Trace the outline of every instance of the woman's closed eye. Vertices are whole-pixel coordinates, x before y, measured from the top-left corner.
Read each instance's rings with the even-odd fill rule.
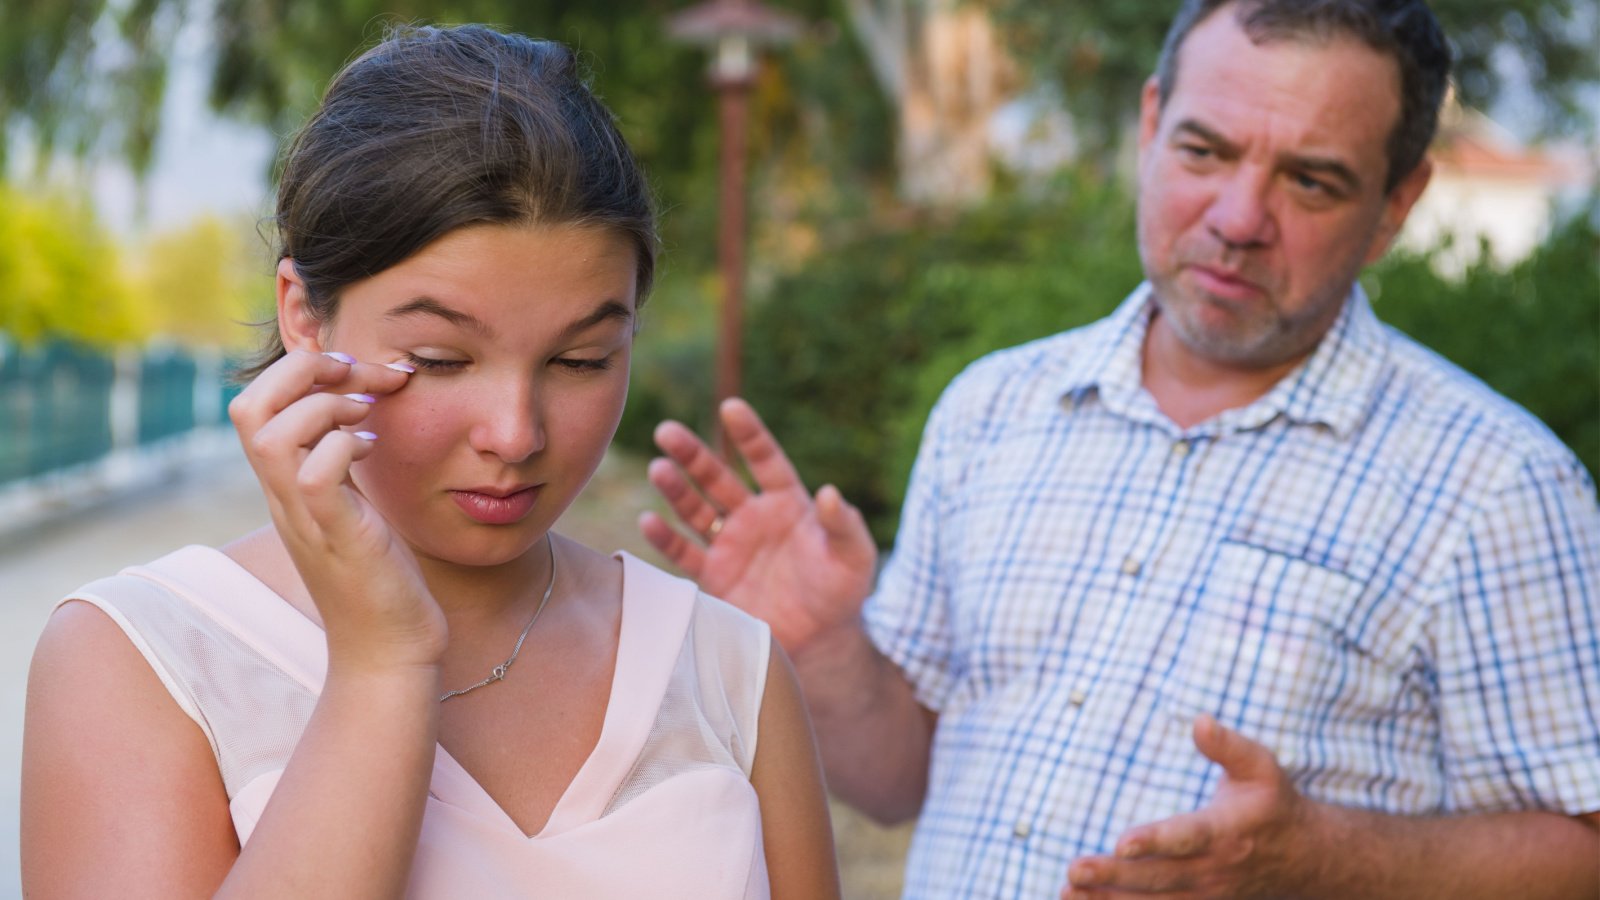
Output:
[[[462,369],[467,365],[467,361],[458,359],[444,359],[420,356],[414,353],[405,353],[406,361],[415,366],[419,371],[438,372],[447,372]]]
[[[552,360],[553,364],[577,372],[602,371],[610,369],[613,364],[613,357],[609,355],[601,358],[559,357]]]

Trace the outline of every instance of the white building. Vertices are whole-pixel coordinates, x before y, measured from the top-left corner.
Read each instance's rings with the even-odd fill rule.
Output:
[[[1597,184],[1596,161],[1579,146],[1527,148],[1482,114],[1452,106],[1444,118],[1433,150],[1434,170],[1432,181],[1411,214],[1398,242],[1402,248],[1424,252],[1451,238],[1451,246],[1435,257],[1435,266],[1444,274],[1458,274],[1478,258],[1480,243],[1487,243],[1491,260],[1504,267],[1524,258],[1546,238],[1555,212],[1564,201],[1582,197]]]

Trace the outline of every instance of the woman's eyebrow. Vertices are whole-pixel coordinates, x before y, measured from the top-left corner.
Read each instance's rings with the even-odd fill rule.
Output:
[[[447,306],[432,297],[422,296],[413,299],[394,308],[385,313],[385,319],[401,319],[416,316],[433,316],[441,319],[456,327],[467,329],[487,337],[492,337],[492,329],[485,323],[470,314]]]
[[[561,333],[561,340],[569,339],[596,325],[609,320],[616,320],[627,323],[633,321],[633,312],[629,307],[615,300],[608,300],[603,302],[590,314],[568,325]]]

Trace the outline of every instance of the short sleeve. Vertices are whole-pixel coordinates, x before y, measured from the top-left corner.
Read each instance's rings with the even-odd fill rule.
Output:
[[[868,633],[877,648],[902,670],[923,707],[940,712],[953,692],[956,679],[950,622],[950,574],[941,552],[941,525],[946,519],[949,486],[945,483],[953,451],[945,425],[951,416],[953,385],[931,412],[911,475],[893,552],[879,579],[878,589],[866,605],[864,616]]]
[[[1446,578],[1433,622],[1441,732],[1441,753],[1450,793],[1446,803],[1452,813],[1529,808],[1576,814],[1600,811],[1600,513],[1593,484],[1575,459],[1525,465],[1510,486],[1493,494],[1476,515]]]

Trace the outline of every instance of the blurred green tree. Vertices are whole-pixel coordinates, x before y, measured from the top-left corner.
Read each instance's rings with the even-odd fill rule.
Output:
[[[146,313],[148,331],[182,344],[213,346],[239,350],[253,346],[253,335],[242,324],[272,318],[272,281],[264,276],[265,261],[254,245],[254,234],[248,222],[203,216],[182,227],[151,236],[129,257],[130,283],[139,307]]]
[[[64,335],[88,344],[104,346],[141,337],[148,330],[148,318],[137,304],[135,292],[124,272],[118,247],[96,223],[88,205],[54,194],[29,195],[0,183],[0,332],[27,344],[51,335]]]
[[[210,96],[215,108],[264,123],[284,135],[313,104],[327,76],[389,21],[483,21],[569,42],[597,60],[595,80],[647,164],[675,195],[680,180],[711,164],[713,120],[700,89],[701,53],[663,39],[663,15],[688,4],[673,0],[555,0],[534,4],[501,0],[146,0],[3,0],[0,17],[0,124],[29,133],[46,148],[116,151],[140,169],[150,163],[172,45],[184,20],[202,17],[215,47]],[[1138,87],[1151,70],[1177,0],[1122,0],[1116,4],[1032,0],[796,0],[785,5],[810,21],[846,21],[871,67],[848,64],[857,83],[873,80],[888,111],[901,196],[916,203],[977,202],[987,193],[993,149],[988,127],[994,112],[1033,86],[1057,92],[1091,154],[1114,149],[1134,111]],[[1553,132],[1591,127],[1580,103],[1582,92],[1600,78],[1600,4],[1595,0],[1433,0],[1457,54],[1457,82],[1463,102],[1485,109],[1511,87],[1531,88],[1537,118]]]
[[[1582,133],[1595,127],[1582,100],[1600,76],[1600,4],[1593,0],[1429,0],[1455,52],[1453,77],[1462,104],[1488,110],[1509,92],[1520,103],[1519,114],[1532,116],[1550,134]],[[1119,0],[1115,3],[1058,3],[1041,0],[972,0],[992,13],[1010,47],[1038,80],[1059,90],[1090,148],[1113,149],[1132,120],[1142,83],[1152,73],[1166,29],[1178,4],[1175,0]]]

